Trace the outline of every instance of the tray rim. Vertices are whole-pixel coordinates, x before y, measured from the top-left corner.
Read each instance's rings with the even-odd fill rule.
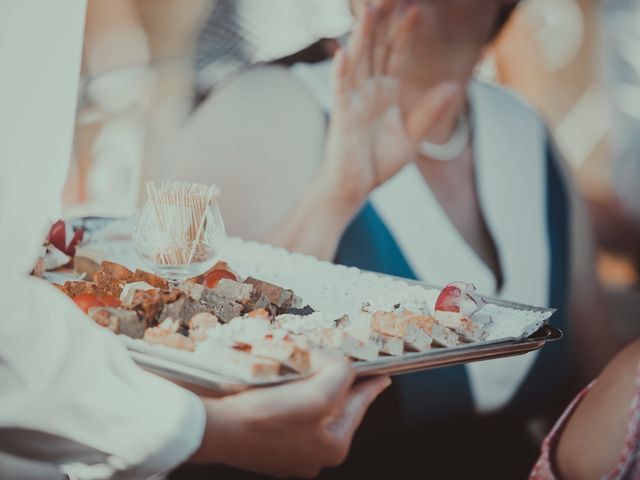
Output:
[[[390,360],[386,359],[354,364],[359,376],[392,375],[404,374],[444,367],[464,364],[487,360],[527,354],[541,349],[549,342],[559,341],[565,336],[561,330],[549,324],[545,324],[535,333],[524,339],[504,339],[478,344],[472,344],[439,350],[432,350],[428,352],[410,354]]]
[[[406,354],[401,357],[386,357],[370,362],[353,362],[357,375],[363,377],[383,374],[396,375],[496,358],[501,358],[529,353],[541,349],[549,342],[557,341],[563,338],[563,332],[550,324],[549,319],[557,310],[553,308],[539,307],[478,294],[483,299],[488,303],[511,309],[547,314],[547,318],[538,330],[525,338],[506,338],[493,341],[432,350],[428,352]],[[184,364],[165,358],[138,351],[127,346],[132,359],[142,367],[159,375],[213,390],[224,395],[252,388],[273,386],[300,379],[305,376],[295,375],[283,376],[273,380],[250,382]],[[105,223],[112,221],[126,221],[129,217],[109,217],[97,215],[71,218],[66,219],[78,226],[88,227],[88,222]],[[439,289],[443,288],[418,280],[410,279],[359,269],[364,272],[401,281],[406,284],[427,289]],[[95,229],[87,228],[90,232]]]
[[[565,334],[553,325],[545,324],[534,334],[524,339],[503,339],[480,344],[472,344],[440,350],[432,350],[424,353],[408,354],[402,357],[387,357],[371,362],[353,362],[357,377],[363,378],[380,375],[388,375],[392,376],[492,359],[521,355],[542,349],[547,343],[561,340]],[[307,376],[294,374],[271,380],[250,382],[200,369],[196,367],[183,365],[166,359],[128,349],[133,361],[146,370],[166,378],[205,389],[210,396],[223,396],[241,392],[249,389],[271,387],[302,379]]]

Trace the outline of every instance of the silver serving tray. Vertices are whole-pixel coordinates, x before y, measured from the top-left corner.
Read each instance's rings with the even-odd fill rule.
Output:
[[[547,323],[548,319],[537,331],[526,332],[524,338],[507,338],[494,341],[475,343],[446,348],[437,348],[427,352],[406,354],[401,357],[382,357],[378,360],[367,362],[353,362],[358,377],[367,377],[379,375],[399,375],[439,368],[526,354],[543,348],[547,342],[560,341],[563,337],[563,332]],[[250,382],[218,374],[202,369],[182,364],[156,356],[129,349],[132,359],[144,369],[186,386],[197,393],[210,396],[222,396],[237,393],[248,389],[274,386],[301,379],[301,375],[293,374],[281,376],[274,380]],[[70,221],[75,228],[81,226],[90,234],[97,233],[116,219],[96,217],[86,217]],[[539,313],[550,317],[556,310],[545,308],[539,308],[498,299],[483,297],[487,303],[518,310]],[[396,277],[392,277],[406,283],[427,288],[438,288],[422,282]]]
[[[359,362],[354,365],[359,376],[394,375],[413,373],[426,370],[475,362],[526,354],[543,348],[547,342],[562,340],[563,332],[553,326],[546,324],[535,333],[525,339],[520,340],[514,339],[509,339],[437,349],[422,353],[412,353],[406,354],[402,357],[391,357],[369,362]]]
[[[427,352],[405,354],[401,357],[383,357],[374,361],[359,361],[353,363],[357,376],[363,378],[381,375],[394,376],[488,360],[522,355],[542,349],[549,342],[560,341],[564,335],[562,331],[549,324],[547,320],[538,330],[523,338],[506,338],[493,341],[474,343],[445,348],[436,348]],[[145,369],[186,387],[204,396],[219,397],[241,392],[249,389],[270,387],[301,379],[305,377],[297,374],[285,375],[272,380],[254,381],[247,381],[218,374],[135,351],[129,350],[133,360]],[[482,297],[487,303],[511,309],[552,315],[556,309],[538,307],[487,297]],[[394,277],[406,283],[427,288],[437,288],[422,282]]]
[[[520,355],[539,350],[549,342],[560,341],[563,337],[562,331],[546,323],[535,333],[524,339],[506,339],[432,350],[428,352],[407,354],[401,357],[384,357],[374,361],[353,363],[359,377],[368,377],[380,375],[398,375],[475,362]],[[197,393],[208,396],[217,397],[233,394],[249,389],[274,386],[304,378],[294,374],[280,377],[276,380],[247,382],[196,368],[185,366],[168,360],[133,351],[129,351],[133,360],[145,369],[191,389]]]

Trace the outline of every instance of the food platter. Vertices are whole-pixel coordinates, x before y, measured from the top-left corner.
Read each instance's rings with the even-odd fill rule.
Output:
[[[72,281],[74,288],[83,283],[92,290],[113,289],[125,304],[140,296],[165,299],[140,331],[144,308],[92,308],[89,313],[96,323],[117,333],[135,362],[149,371],[215,396],[227,395],[251,388],[267,387],[297,380],[311,374],[308,357],[311,351],[318,348],[350,358],[359,377],[402,374],[526,354],[543,348],[547,343],[561,340],[563,333],[548,323],[555,310],[480,296],[461,282],[442,288],[320,261],[315,258],[252,242],[231,238],[225,242],[223,258],[233,269],[233,279],[224,278],[211,288],[193,281],[179,287],[180,293],[158,286],[147,294],[135,286],[145,282],[164,281],[139,270],[141,265],[126,234],[130,227],[111,228],[119,222],[100,221],[83,248],[101,252],[103,261],[94,276],[96,283]],[[214,326],[206,325],[208,334],[197,340],[191,338],[191,325],[211,297],[223,302],[204,314],[219,317]],[[67,272],[53,272],[46,277],[72,297],[76,294],[63,286]],[[293,356],[282,355],[281,347],[305,355],[305,367],[290,362]],[[458,291],[453,301],[458,313],[451,313],[445,292]],[[259,308],[254,305],[257,298],[271,297],[275,289],[278,297]],[[255,339],[255,322],[269,325]],[[116,272],[128,272],[128,280],[118,283]],[[234,313],[226,318],[221,306],[230,306]],[[133,330],[120,328],[125,322],[137,326]],[[179,345],[166,343],[169,337],[179,340]],[[277,303],[286,297],[287,305]],[[471,302],[473,310],[464,313]],[[242,308],[246,300],[252,307]],[[173,330],[167,333],[167,321]],[[312,330],[302,326],[313,324]],[[428,344],[419,343],[428,337]]]
[[[356,364],[355,368],[359,376],[390,375],[408,374],[426,370],[514,356],[521,355],[539,350],[549,342],[557,341],[562,339],[563,333],[558,329],[550,325],[546,324],[537,332],[525,339],[508,339],[475,345],[467,345],[456,347],[451,347],[445,350],[433,350],[429,352],[408,354],[401,358],[395,359],[384,359]]]
[[[559,341],[563,338],[563,332],[547,323],[537,332],[525,339],[509,339],[477,345],[470,345],[425,353],[409,354],[402,358],[386,358],[376,361],[354,363],[357,376],[363,378],[380,375],[388,375],[393,376],[470,363],[527,354],[542,349],[547,343]],[[299,375],[284,376],[272,381],[248,381],[217,374],[198,368],[183,365],[155,356],[130,350],[132,359],[144,369],[179,383],[198,388],[204,394],[214,397],[234,394],[253,388],[270,387],[301,379]]]

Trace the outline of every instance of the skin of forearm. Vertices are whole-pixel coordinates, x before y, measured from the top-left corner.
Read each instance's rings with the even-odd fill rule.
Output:
[[[562,479],[599,479],[609,475],[620,457],[628,431],[630,408],[635,391],[635,380],[640,354],[640,343],[636,342],[625,349],[606,367],[593,388],[582,402],[570,419],[562,432],[555,449],[555,462]]]
[[[207,464],[215,464],[228,463],[230,456],[229,449],[239,445],[235,440],[240,436],[244,423],[238,420],[233,404],[222,399],[205,399],[204,402],[206,413],[206,425],[202,443],[200,447],[192,456],[189,461],[192,463]]]
[[[311,255],[323,260],[331,261],[334,257],[341,237],[348,224],[358,211],[366,197],[361,193],[356,194],[344,187],[335,186],[329,181],[322,177],[317,177],[310,186],[305,196],[269,238],[269,243],[291,251]]]
[[[94,43],[100,41],[104,36],[125,30],[138,29],[142,28],[135,5],[131,0],[111,0],[108,2],[88,2],[87,10],[86,31],[86,38],[85,42],[91,47]]]

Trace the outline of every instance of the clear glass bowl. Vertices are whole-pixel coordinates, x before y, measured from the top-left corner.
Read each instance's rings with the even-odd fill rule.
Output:
[[[168,280],[174,287],[185,280],[201,274],[210,269],[220,258],[226,238],[224,223],[218,205],[214,202],[207,208],[202,216],[192,215],[190,206],[177,206],[165,207],[160,216],[153,202],[147,201],[140,214],[133,236],[134,247],[138,255],[149,269]],[[202,218],[199,226],[189,219]]]

